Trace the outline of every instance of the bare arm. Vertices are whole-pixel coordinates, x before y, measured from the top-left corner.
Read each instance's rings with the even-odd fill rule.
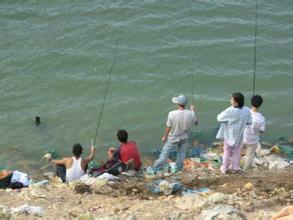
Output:
[[[199,119],[197,114],[196,111],[195,105],[191,105],[190,107],[191,111],[193,111],[195,116],[195,120],[194,125],[198,125],[199,123]]]
[[[51,162],[56,165],[65,165],[67,160],[67,158],[62,158],[64,159],[56,160],[52,160]]]
[[[87,163],[93,160],[94,159],[95,151],[96,153],[96,148],[93,146],[91,146],[91,150],[90,155],[86,158],[83,160]]]
[[[166,141],[169,134],[171,130],[171,127],[166,127],[165,132],[162,138],[162,141],[165,142]]]

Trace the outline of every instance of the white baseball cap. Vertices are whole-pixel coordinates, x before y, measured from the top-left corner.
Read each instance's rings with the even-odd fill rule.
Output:
[[[187,97],[183,95],[178,95],[180,96],[174,97],[173,96],[172,101],[174,104],[185,105],[183,106],[187,105],[188,99],[187,101]]]

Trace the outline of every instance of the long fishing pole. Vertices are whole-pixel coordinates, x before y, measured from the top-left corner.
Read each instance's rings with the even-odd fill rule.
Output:
[[[253,75],[253,95],[255,94],[256,80],[256,70],[257,54],[257,36],[258,20],[258,0],[256,0],[255,5],[255,28],[254,45],[254,58]]]
[[[101,108],[98,119],[97,124],[95,135],[94,139],[92,144],[95,145],[96,141],[100,126],[102,118],[102,117],[104,110],[105,104],[109,90],[112,78],[112,75],[114,67],[116,60],[116,56],[118,49],[120,41],[120,37],[119,36],[115,45],[112,62],[111,65],[108,76],[108,78],[105,91],[104,94]]]
[[[191,76],[191,103],[194,104],[194,77],[192,61],[192,47],[193,43],[192,36],[192,22],[190,22],[189,35],[189,69]],[[191,11],[192,7],[192,0],[190,0],[189,3],[190,16],[190,20],[192,20],[192,15]]]

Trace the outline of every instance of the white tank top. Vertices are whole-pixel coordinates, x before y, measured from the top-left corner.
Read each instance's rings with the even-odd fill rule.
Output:
[[[71,168],[67,169],[66,172],[66,181],[68,182],[79,179],[79,178],[85,174],[85,172],[82,168],[81,166],[81,162],[82,158],[80,157],[78,160],[74,157],[72,157],[73,161]]]

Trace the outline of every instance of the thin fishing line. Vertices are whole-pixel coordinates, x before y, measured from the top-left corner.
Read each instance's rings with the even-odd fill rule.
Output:
[[[191,103],[194,104],[194,77],[193,68],[192,61],[193,63],[192,56],[192,48],[193,44],[192,35],[192,22],[190,22],[189,35],[189,69],[191,77]],[[192,10],[191,12],[192,6],[192,0],[190,0],[189,3],[190,20],[192,21]]]
[[[258,28],[257,30],[258,26],[258,0],[256,0],[255,9],[255,28],[254,45],[254,58],[253,75],[253,95],[255,94],[256,80],[256,70],[257,54],[257,34]]]
[[[97,120],[97,125],[96,129],[95,136],[93,143],[94,146],[96,142],[96,141],[100,126],[104,110],[105,104],[109,90],[112,78],[113,71],[116,60],[116,57],[120,41],[120,36],[117,40],[114,50],[113,57],[110,69],[108,76],[108,78],[105,91],[104,94],[101,109],[99,115],[98,122]]]

